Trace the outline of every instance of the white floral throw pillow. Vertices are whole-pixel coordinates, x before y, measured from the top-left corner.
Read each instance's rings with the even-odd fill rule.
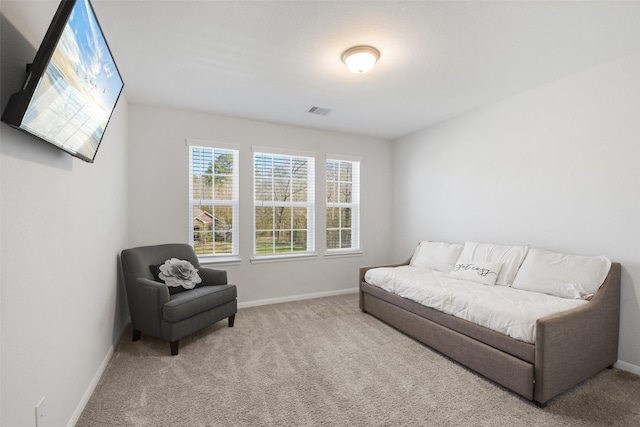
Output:
[[[179,287],[181,286],[186,289],[193,289],[195,285],[203,282],[197,272],[198,270],[188,261],[175,258],[171,258],[159,267],[159,278],[165,282],[167,286],[174,287]]]

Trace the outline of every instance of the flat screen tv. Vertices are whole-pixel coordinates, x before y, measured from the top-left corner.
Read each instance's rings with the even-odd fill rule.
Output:
[[[32,63],[27,68],[27,76],[21,91],[12,94],[1,118],[7,124],[42,139],[87,162],[93,163],[105,131],[124,85],[92,6],[89,0],[62,0]]]

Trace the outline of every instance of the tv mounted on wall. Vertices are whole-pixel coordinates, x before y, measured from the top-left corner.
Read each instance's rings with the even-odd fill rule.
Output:
[[[21,90],[12,94],[1,118],[7,124],[42,139],[87,162],[93,162],[107,126],[124,85],[92,6],[89,0],[62,0],[32,63],[27,66],[27,78]]]

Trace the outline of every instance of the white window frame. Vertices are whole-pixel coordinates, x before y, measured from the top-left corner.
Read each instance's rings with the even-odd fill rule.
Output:
[[[352,178],[351,182],[352,188],[352,197],[350,202],[329,201],[329,176],[325,173],[325,184],[327,191],[325,200],[326,204],[326,212],[331,208],[350,208],[352,213],[351,222],[351,246],[347,248],[328,248],[328,240],[325,255],[328,256],[335,256],[361,254],[360,241],[360,181],[361,159],[358,157],[336,154],[326,154],[325,171],[327,171],[329,162],[349,162],[352,166]],[[325,222],[325,236],[332,228],[328,228],[328,215]],[[340,231],[344,229],[341,226],[334,230]]]
[[[239,261],[239,243],[240,239],[239,226],[239,172],[240,166],[239,157],[240,145],[209,141],[188,139],[187,141],[189,162],[189,166],[188,170],[189,176],[189,234],[188,238],[191,245],[194,246],[193,210],[195,206],[199,206],[206,205],[214,207],[219,206],[230,206],[232,209],[232,223],[231,230],[232,238],[231,253],[227,253],[215,254],[215,242],[213,242],[214,253],[202,254],[196,254],[202,263],[219,263]],[[225,151],[233,153],[233,166],[232,175],[233,183],[231,200],[219,200],[213,199],[209,200],[193,198],[193,148],[197,149],[212,150],[212,159],[216,151]],[[213,230],[215,240],[215,224]]]
[[[253,180],[253,202],[252,217],[253,251],[252,263],[267,262],[282,260],[291,260],[316,257],[315,248],[315,211],[316,207],[315,198],[315,153],[305,151],[281,149],[266,147],[252,146],[253,155],[252,158]],[[257,246],[256,211],[256,207],[278,207],[283,206],[294,208],[307,208],[307,222],[306,226],[307,246],[306,251],[259,254],[256,252]],[[256,200],[256,155],[279,156],[294,158],[307,158],[307,196],[305,202],[299,202],[289,201],[285,202],[279,201],[262,201]]]

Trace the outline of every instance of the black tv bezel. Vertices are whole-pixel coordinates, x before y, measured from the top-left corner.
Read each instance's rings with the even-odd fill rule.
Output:
[[[124,88],[124,82],[92,4],[90,0],[86,0],[99,29],[122,85],[105,126],[105,129],[91,158],[61,146],[54,142],[41,137],[21,127],[22,122],[39,82],[44,76],[49,63],[53,55],[73,10],[78,0],[62,0],[37,51],[33,62],[26,67],[27,76],[21,90],[11,95],[0,120],[12,127],[35,137],[77,158],[89,163],[93,163],[101,144],[114,111]]]

